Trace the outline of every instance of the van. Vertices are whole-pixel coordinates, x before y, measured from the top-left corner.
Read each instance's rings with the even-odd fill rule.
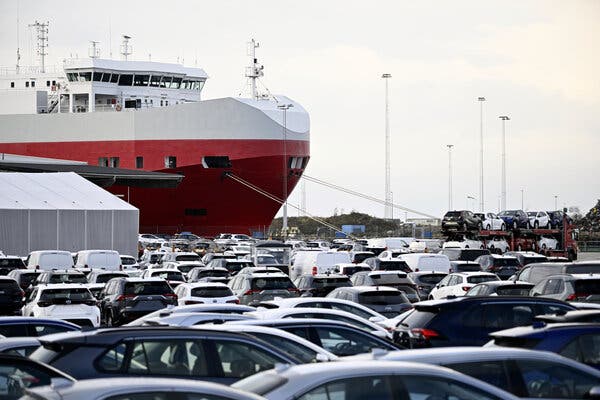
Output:
[[[547,262],[527,264],[516,276],[516,280],[537,284],[548,276],[560,274],[591,274],[600,273],[600,262],[589,261],[587,262],[561,263],[551,263]]]
[[[290,277],[293,281],[299,276],[303,274],[320,274],[329,272],[333,273],[337,264],[344,263],[351,263],[349,252],[323,251],[318,252],[312,251],[298,251],[295,255],[292,266],[290,270]]]
[[[450,269],[450,260],[446,255],[440,254],[416,253],[400,255],[398,259],[405,261],[414,272],[423,271],[429,271],[448,272]]]
[[[67,251],[53,250],[41,250],[39,251],[34,251],[30,253],[27,259],[27,268],[32,269],[36,269],[45,271],[49,271],[53,269],[59,269],[63,270],[73,268],[74,265],[71,253]]]
[[[77,261],[76,268],[80,268],[101,269],[109,271],[117,271],[123,269],[119,253],[117,251],[109,250],[82,250],[77,253]]]

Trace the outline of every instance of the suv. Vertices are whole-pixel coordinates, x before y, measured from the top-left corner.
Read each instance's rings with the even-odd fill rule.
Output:
[[[444,272],[427,271],[411,272],[408,275],[413,281],[415,283],[420,300],[424,300],[428,299],[429,294],[435,285],[436,285],[448,274]]]
[[[177,305],[177,298],[172,289],[164,279],[156,278],[145,279],[137,278],[114,278],[107,283],[104,289],[99,296],[101,315],[106,324],[110,326],[123,324],[149,313],[166,307],[170,305]]]
[[[531,290],[530,295],[534,296],[538,296],[566,301],[587,302],[600,303],[600,274],[562,274],[560,275],[553,275],[546,278],[536,284]]]
[[[419,301],[419,296],[416,290],[416,286],[412,280],[408,277],[407,273],[398,271],[373,271],[369,272],[359,272],[354,274],[351,278],[352,286],[385,286],[395,288],[403,292],[411,302],[415,302]]]
[[[49,285],[39,285],[35,287],[29,297],[28,302],[23,308],[22,312],[24,316],[39,317],[50,317],[62,319],[80,326],[97,327],[100,325],[100,312],[96,304],[96,300],[92,295],[88,288],[80,284],[53,284]]]
[[[482,230],[482,220],[478,217],[474,215],[471,211],[465,210],[460,211],[448,211],[444,216],[442,220],[442,231],[457,231]]]
[[[333,290],[340,287],[350,287],[352,284],[349,277],[345,275],[333,274],[319,274],[315,275],[309,274],[305,274],[298,277],[294,282],[295,286],[299,289],[301,295],[307,297],[325,297]]]
[[[0,256],[0,276],[8,275],[9,272],[16,269],[25,269],[26,266],[21,258],[16,256]]]
[[[188,282],[191,283],[203,281],[208,282],[218,282],[227,283],[229,279],[229,273],[227,269],[223,267],[196,267],[188,272],[187,279]]]
[[[15,279],[8,277],[0,276],[0,315],[20,315],[20,310],[24,303],[23,298],[25,294]]]
[[[170,327],[125,327],[84,332],[55,335],[41,339],[41,347],[32,354],[29,358],[49,364],[79,379],[111,377],[129,377],[148,376],[206,380],[224,384],[229,384],[260,371],[271,369],[277,364],[299,364],[300,361],[287,353],[257,338],[240,333],[226,332],[168,326]]]
[[[400,259],[390,260],[382,260],[377,257],[371,257],[364,260],[363,262],[367,265],[374,271],[394,271],[413,272],[409,266],[406,261]]]
[[[335,289],[326,297],[352,301],[370,308],[382,315],[388,318],[392,318],[408,310],[413,308],[408,298],[399,290],[391,287],[381,286],[354,286]]]
[[[299,296],[299,291],[294,285],[287,275],[280,272],[272,273],[242,274],[237,275],[229,281],[228,285],[240,300],[240,304],[243,304],[252,306],[262,301],[274,299],[276,297],[286,298]]]
[[[450,261],[473,261],[479,257],[483,255],[489,255],[491,250],[485,249],[472,249],[450,248],[443,248],[439,253],[447,256]]]
[[[496,297],[459,297],[454,299],[426,301],[415,304],[415,309],[398,323],[394,335],[394,341],[406,347],[478,346],[487,343],[489,334],[502,329],[531,324],[537,315],[550,314],[575,310],[574,306],[559,300],[536,298],[498,296]]]
[[[492,254],[494,255],[484,255],[479,257],[474,261],[481,266],[483,271],[495,273],[501,280],[506,280],[516,273],[520,268],[517,258],[513,256],[501,255]]]
[[[512,229],[524,228],[526,229],[530,227],[528,214],[521,210],[506,210],[497,215],[504,221],[507,228],[507,230]]]

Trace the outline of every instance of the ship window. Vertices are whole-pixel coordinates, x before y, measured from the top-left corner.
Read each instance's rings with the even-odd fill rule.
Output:
[[[52,82],[53,87],[54,86],[56,85],[56,81],[54,79]]]
[[[68,81],[72,82],[77,80],[78,78],[78,74],[76,73],[67,73],[67,77]]]
[[[154,87],[158,87],[160,83],[161,76],[157,75],[152,75],[150,81],[150,86]]]
[[[136,73],[134,80],[134,86],[148,86],[150,76],[148,75],[137,75]]]
[[[165,100],[165,106],[168,106],[169,103],[168,100]]]
[[[120,74],[114,74],[114,72],[111,76],[110,83],[118,83]]]
[[[47,88],[48,87],[50,86],[50,81],[46,81]]]
[[[26,81],[25,83],[25,87],[29,87],[29,81]]]
[[[174,156],[166,156],[165,159],[165,168],[176,168],[176,157]]]
[[[79,81],[91,81],[92,75],[92,73],[90,72],[83,72],[79,74]]]
[[[119,86],[131,86],[132,84],[133,79],[133,75],[129,74],[120,75]]]
[[[304,169],[305,169],[308,163],[309,159],[309,157],[303,157],[302,160],[303,160],[301,168]]]
[[[31,81],[31,87],[35,87],[35,81]]]
[[[15,82],[11,82],[11,88],[14,88],[15,86]]]
[[[118,168],[120,163],[120,158],[118,157],[110,157],[109,164],[110,167],[113,168]]]
[[[185,211],[185,215],[188,216],[205,216],[207,215],[207,211],[205,208],[195,209],[186,208]]]
[[[172,85],[171,83],[171,88],[175,89],[179,89],[182,81],[182,78],[173,78]]]
[[[202,164],[204,168],[230,168],[232,165],[230,161],[228,156],[205,156],[202,160]]]
[[[98,165],[102,167],[108,167],[108,158],[104,157],[99,157],[98,160]]]
[[[110,81],[111,75],[110,73],[103,73],[103,75],[101,81],[104,82],[108,82]]]
[[[181,84],[181,88],[184,89],[189,89],[190,82],[186,80],[183,80]]]
[[[160,101],[160,105],[162,108],[163,104],[163,100]]]
[[[99,82],[102,81],[102,73],[100,72],[94,72],[93,75],[93,81]]]
[[[140,169],[144,167],[144,158],[141,156],[137,156],[136,159],[136,168]]]
[[[160,86],[161,87],[166,88],[170,88],[171,86],[171,82],[173,78],[168,76],[163,76]]]

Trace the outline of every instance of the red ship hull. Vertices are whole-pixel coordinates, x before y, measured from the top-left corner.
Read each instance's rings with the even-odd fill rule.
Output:
[[[289,169],[291,157],[309,158],[309,141],[287,140],[285,146],[282,140],[229,140],[160,140],[6,143],[0,145],[0,152],[33,156],[83,161],[96,166],[100,157],[119,157],[119,168],[136,169],[136,157],[143,157],[144,170],[176,173],[183,174],[184,178],[178,187],[174,189],[126,187],[113,186],[107,189],[140,209],[140,232],[170,233],[189,231],[200,235],[211,236],[221,232],[253,233],[266,231],[281,205],[234,180],[226,177],[227,171],[282,199],[284,174],[287,174],[287,194],[291,193],[303,172],[302,168]],[[203,156],[228,156],[231,163],[230,168],[207,168],[202,165]],[[165,169],[165,157],[176,157],[176,168]]]

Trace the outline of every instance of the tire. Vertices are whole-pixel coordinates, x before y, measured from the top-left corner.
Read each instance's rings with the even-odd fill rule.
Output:
[[[539,227],[539,222],[536,220],[534,223],[534,229],[538,229]]]
[[[506,229],[506,225],[503,223],[501,226],[500,230],[503,231],[507,230]]]
[[[486,224],[486,230],[491,230],[491,227],[489,223],[487,226]]]
[[[113,319],[112,314],[113,313],[109,310],[107,313],[105,320],[106,320],[106,325],[107,327],[111,327],[116,326]]]
[[[513,230],[514,230],[518,229],[518,225],[516,221],[513,221],[512,226]]]

